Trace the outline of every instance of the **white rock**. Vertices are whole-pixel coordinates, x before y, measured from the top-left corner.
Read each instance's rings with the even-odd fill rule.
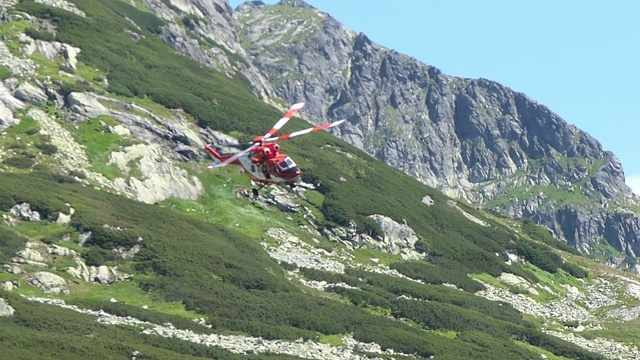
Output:
[[[11,306],[7,304],[3,298],[0,298],[0,316],[11,316],[13,315],[15,311]]]
[[[28,260],[39,262],[43,262],[44,261],[44,257],[36,250],[28,248],[25,249],[20,251],[16,254],[16,255],[25,259]]]
[[[68,224],[71,220],[71,215],[65,214],[61,212],[60,212],[56,221],[57,224],[63,224],[61,225]]]
[[[42,89],[31,84],[26,82],[24,82],[18,86],[14,93],[15,98],[32,104],[37,106],[41,106],[47,103],[48,98]]]
[[[107,108],[102,105],[95,97],[92,93],[87,93],[71,92],[67,97],[67,101],[69,105],[70,110],[75,113],[90,119],[97,117],[108,112]]]
[[[59,276],[49,272],[41,271],[43,272],[38,272],[31,275],[30,280],[31,284],[37,286],[46,293],[54,295],[65,294],[65,295],[69,293],[68,290],[66,280]]]
[[[5,291],[12,291],[14,287],[13,283],[11,281],[7,281],[3,283],[2,284],[0,288]]]

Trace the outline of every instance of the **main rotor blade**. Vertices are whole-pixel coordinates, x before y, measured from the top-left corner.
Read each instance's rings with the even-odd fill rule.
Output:
[[[302,103],[297,103],[290,107],[290,108],[283,116],[273,127],[270,131],[265,134],[264,139],[271,137],[274,134],[292,118],[305,104],[304,102],[300,102]]]
[[[276,141],[286,139],[297,136],[302,135],[313,132],[326,129],[337,126],[343,123],[345,121],[344,119],[332,123],[328,123],[311,128],[306,129],[279,136],[274,138],[265,139],[265,141]]]
[[[225,166],[233,162],[243,155],[253,150],[254,146],[252,146],[240,152],[235,154],[222,162],[214,165],[209,168],[220,168]]]

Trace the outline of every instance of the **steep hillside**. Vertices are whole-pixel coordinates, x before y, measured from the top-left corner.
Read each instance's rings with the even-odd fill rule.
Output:
[[[604,241],[623,254],[637,256],[640,242],[639,200],[625,183],[621,164],[613,154],[603,150],[599,142],[588,134],[567,123],[548,108],[495,82],[484,79],[466,79],[445,75],[438,69],[374,43],[364,34],[355,34],[328,15],[298,0],[286,1],[268,7],[260,2],[248,2],[238,7],[234,17],[240,27],[238,36],[247,50],[250,60],[272,83],[278,96],[290,102],[304,100],[310,102],[309,112],[311,121],[347,119],[349,124],[341,128],[339,136],[357,147],[431,186],[442,190],[447,194],[514,218],[529,218],[548,227],[556,236],[587,254],[594,255]]]
[[[234,73],[221,61],[212,66],[179,53],[166,40],[168,27],[187,29],[200,11],[227,12],[218,2],[122,2],[117,0],[79,0],[72,2],[2,2],[0,56],[1,95],[0,180],[0,263],[0,329],[0,346],[4,357],[36,359],[67,358],[167,359],[210,358],[400,359],[417,358],[456,359],[572,359],[637,358],[640,340],[635,336],[640,305],[637,278],[591,262],[531,222],[509,221],[450,198],[323,131],[281,144],[303,169],[303,184],[294,190],[266,187],[258,198],[249,196],[251,183],[233,167],[207,172],[202,145],[209,139],[231,148],[239,142],[223,132],[245,141],[268,130],[281,113],[260,100],[247,63]],[[185,14],[180,24],[154,14],[164,8]],[[303,119],[293,119],[286,130],[309,126]]]

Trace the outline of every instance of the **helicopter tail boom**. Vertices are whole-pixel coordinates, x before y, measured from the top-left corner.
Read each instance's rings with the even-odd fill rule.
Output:
[[[217,160],[223,161],[222,156],[213,148],[211,144],[207,144],[206,146],[205,144],[205,149]]]
[[[238,159],[242,156],[251,151],[256,147],[252,146],[238,153],[232,154],[221,154],[216,151],[210,144],[205,145],[205,149],[213,156],[216,161],[211,165],[207,168],[217,168],[225,166],[233,163],[239,165]]]

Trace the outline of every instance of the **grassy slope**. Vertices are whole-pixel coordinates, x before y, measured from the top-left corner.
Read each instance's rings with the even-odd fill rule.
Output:
[[[285,279],[284,273],[252,239],[235,230],[235,220],[244,223],[243,231],[251,233],[275,224],[295,232],[295,225],[286,223],[279,212],[256,208],[233,197],[231,186],[225,186],[231,173],[206,173],[205,180],[209,189],[217,189],[199,201],[191,203],[170,201],[165,204],[169,208],[141,204],[116,196],[98,192],[74,184],[56,183],[33,176],[2,174],[3,189],[0,193],[6,204],[27,201],[44,213],[55,214],[63,202],[69,202],[77,211],[72,226],[46,233],[50,243],[69,233],[76,234],[82,229],[95,231],[104,224],[125,228],[131,233],[122,237],[106,233],[92,241],[97,245],[109,243],[108,248],[130,243],[132,238],[143,237],[144,251],[138,255],[135,262],[119,265],[138,272],[134,282],[88,290],[86,284],[75,282],[71,287],[72,295],[65,300],[87,307],[99,308],[165,323],[170,314],[191,318],[195,316],[193,312],[203,315],[215,326],[217,332],[238,331],[256,336],[295,339],[301,336],[315,339],[325,335],[353,333],[355,337],[364,341],[374,341],[398,350],[462,357],[466,354],[496,358],[508,358],[506,354],[517,351],[521,358],[533,358],[525,349],[510,342],[508,334],[515,332],[526,338],[532,329],[516,312],[470,294],[435,285],[418,286],[414,283],[359,271],[349,272],[340,280],[360,287],[364,291],[348,293],[337,292],[347,303],[317,296],[312,292],[304,292]],[[387,308],[396,315],[413,319],[419,327],[409,326],[370,314],[365,310],[370,307]],[[199,220],[225,213],[229,206],[245,210],[231,212],[234,221],[216,225]],[[454,330],[458,334],[456,340],[421,330],[423,327]],[[416,302],[396,299],[401,294],[430,299],[429,305],[416,307]],[[39,233],[25,224],[14,229],[19,233],[38,239]],[[34,323],[15,330],[28,338]],[[191,323],[170,318],[177,327],[189,327]],[[187,311],[170,303],[163,305],[162,299],[183,303]],[[259,214],[272,221],[266,222],[251,222]],[[140,304],[151,304],[149,312],[140,310]],[[121,302],[115,305],[106,300],[116,296]],[[447,318],[457,318],[461,322],[449,323]],[[487,346],[477,346],[479,336]],[[178,345],[163,345],[174,351]],[[179,214],[189,208],[189,216]],[[488,337],[477,331],[495,334]],[[328,274],[311,274],[320,278]],[[30,291],[29,287],[22,287],[20,291]],[[57,265],[60,274],[67,277]]]

